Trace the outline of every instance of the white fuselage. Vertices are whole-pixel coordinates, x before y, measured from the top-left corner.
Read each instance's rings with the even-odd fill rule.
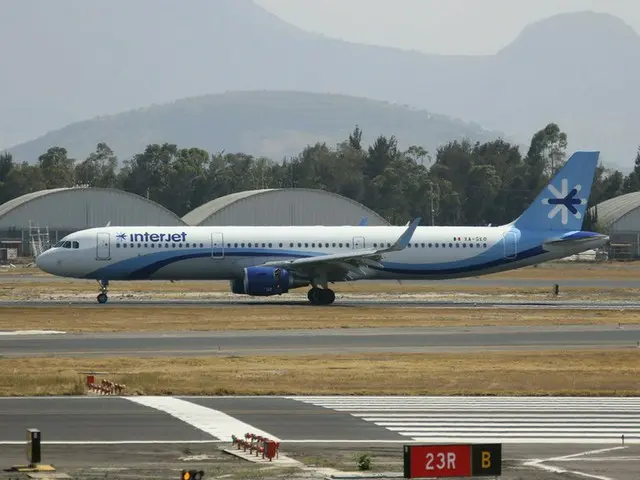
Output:
[[[346,252],[356,249],[386,247],[394,243],[406,228],[398,226],[304,226],[242,227],[235,226],[213,227],[108,227],[83,230],[69,235],[36,259],[41,269],[59,276],[105,280],[163,279],[171,280],[220,279],[241,279],[245,267],[260,265],[268,261],[285,260]],[[418,227],[404,250],[384,253],[380,262],[384,268],[363,268],[361,278],[400,279],[441,279],[474,276],[508,270],[563,257],[603,245],[608,237],[598,236],[582,239],[578,242],[558,243],[550,250],[543,248],[544,243],[561,235],[556,232],[522,232],[510,225],[495,227]],[[338,277],[328,281],[342,281]]]

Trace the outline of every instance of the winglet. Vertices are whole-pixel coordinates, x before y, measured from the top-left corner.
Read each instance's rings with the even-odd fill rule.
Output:
[[[366,226],[368,223],[368,218],[367,216],[363,216],[359,223],[359,226]]]
[[[406,248],[412,237],[422,218],[418,217],[412,221],[407,228],[394,244],[390,247],[380,251],[395,251],[402,250]]]

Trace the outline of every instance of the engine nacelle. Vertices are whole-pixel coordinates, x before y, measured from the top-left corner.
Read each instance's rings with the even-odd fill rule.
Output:
[[[236,279],[231,281],[231,289],[233,294],[245,294],[255,296],[267,296],[283,294],[288,292],[290,288],[294,288],[308,284],[308,282],[297,281],[287,270],[276,267],[263,267],[258,266],[244,268],[244,274],[242,279]]]

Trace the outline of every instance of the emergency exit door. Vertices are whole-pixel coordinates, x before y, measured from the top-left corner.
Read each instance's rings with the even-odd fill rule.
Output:
[[[222,232],[215,232],[211,234],[211,254],[212,258],[224,258],[224,240]]]
[[[353,250],[362,249],[365,247],[365,241],[364,237],[353,237]]]

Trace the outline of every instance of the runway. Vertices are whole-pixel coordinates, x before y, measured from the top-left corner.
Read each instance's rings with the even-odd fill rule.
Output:
[[[493,442],[509,444],[621,444],[623,434],[626,444],[640,444],[640,398],[462,397],[155,397],[133,396],[132,397],[0,398],[0,445],[24,444],[25,428],[40,428],[44,444],[207,443],[230,442],[232,435],[241,436],[247,433],[256,433],[286,444],[317,443],[359,443],[400,444],[414,442]]]
[[[0,358],[48,356],[67,357],[141,356],[150,357],[176,356],[283,355],[395,352],[453,352],[499,350],[594,348],[636,348],[640,339],[640,326],[627,326],[621,327],[576,325],[572,326],[474,327],[442,328],[436,327],[293,330],[231,331],[121,333],[51,334],[0,336]]]
[[[586,301],[564,300],[503,300],[487,299],[480,296],[471,300],[430,300],[425,296],[399,295],[394,298],[386,299],[380,295],[354,295],[342,299],[338,293],[336,302],[328,308],[342,308],[372,306],[386,306],[424,308],[524,308],[551,309],[578,309],[601,310],[640,309],[640,302],[635,300],[623,301]],[[311,310],[315,307],[305,300],[279,298],[266,299],[249,299],[243,298],[221,299],[184,299],[178,298],[145,300],[147,299],[110,299],[107,304],[97,304],[96,299],[70,300],[8,300],[0,301],[0,314],[3,307],[40,308],[47,307],[81,307],[107,309],[117,307],[154,309],[159,308],[184,307],[219,308],[243,306],[272,306],[276,308],[291,306],[308,306]]]

